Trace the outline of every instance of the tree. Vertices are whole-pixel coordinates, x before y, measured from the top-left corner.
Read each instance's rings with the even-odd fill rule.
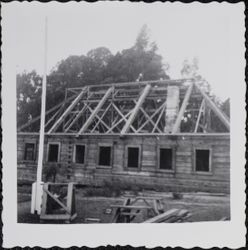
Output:
[[[22,74],[18,74],[16,79],[17,83],[17,92],[16,90],[17,96],[16,95],[17,105],[17,124],[18,126],[30,120],[34,117],[38,115],[40,111],[40,105],[39,107],[40,102],[41,90],[40,91],[41,83],[41,77],[34,71],[29,72],[31,73],[23,72]]]
[[[170,77],[166,74],[162,60],[162,56],[157,54],[157,46],[155,42],[150,43],[149,40],[148,29],[145,24],[141,29],[136,39],[134,46],[121,52],[119,52],[110,60],[107,68],[108,78],[115,82],[135,81],[142,74],[142,80],[148,80],[167,79]]]
[[[158,48],[155,42],[149,43],[148,27],[145,24],[141,29],[132,48],[125,49],[113,55],[109,49],[105,47],[99,47],[91,50],[85,55],[73,55],[59,62],[47,78],[47,90],[46,107],[49,109],[63,100],[65,95],[65,89],[73,87],[82,87],[86,85],[100,84],[131,81],[142,80],[147,80],[168,79],[169,77],[166,73],[162,61],[162,57],[157,52]],[[26,122],[36,116],[40,115],[41,83],[41,78],[34,70],[30,73],[24,73],[17,76],[17,92],[18,126]],[[31,82],[34,81],[34,86]]]
[[[211,88],[211,87],[208,81],[201,76],[198,72],[199,66],[199,62],[197,58],[194,58],[191,63],[188,59],[183,61],[183,64],[181,72],[182,77],[191,78],[193,78],[200,86],[209,96],[217,106],[220,110],[222,110],[229,118],[230,116],[230,100],[228,99],[224,102],[221,101],[216,95],[212,93]],[[208,109],[208,118],[207,116],[208,121],[207,121],[213,131],[226,131],[225,127],[215,113]],[[182,121],[182,126],[184,130],[188,131],[192,130],[192,128],[196,121],[198,114],[198,113],[187,111],[189,112],[186,112]],[[193,105],[196,107],[200,107],[201,103],[192,103],[188,105]],[[198,102],[200,101],[199,99]]]

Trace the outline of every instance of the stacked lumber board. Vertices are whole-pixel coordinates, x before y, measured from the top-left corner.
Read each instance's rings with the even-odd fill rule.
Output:
[[[165,212],[149,219],[141,223],[171,223],[180,222],[184,221],[191,216],[188,210],[182,209],[172,209],[170,210]]]

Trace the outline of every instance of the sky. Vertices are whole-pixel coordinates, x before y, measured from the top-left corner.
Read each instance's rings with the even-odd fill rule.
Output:
[[[161,3],[156,2],[151,4],[123,2],[69,3],[60,3],[54,2],[45,4],[36,2],[26,3],[14,2],[2,5],[3,24],[4,38],[9,48],[14,52],[16,73],[27,71],[36,70],[39,74],[43,74],[44,56],[44,37],[45,15],[48,19],[48,71],[55,67],[57,63],[71,55],[79,55],[86,54],[89,50],[102,46],[108,47],[113,54],[134,45],[138,33],[143,25],[147,24],[150,31],[150,40],[155,41],[158,47],[158,53],[162,55],[164,63],[169,63],[170,67],[168,73],[173,80],[181,77],[180,71],[184,60],[198,58],[199,64],[199,72],[210,84],[215,94],[224,100],[230,96],[230,84],[233,84],[232,69],[238,62],[235,52],[240,44],[235,33],[237,27],[242,21],[238,16],[237,6],[227,3],[216,3],[202,4],[197,2],[189,4],[175,3]]]

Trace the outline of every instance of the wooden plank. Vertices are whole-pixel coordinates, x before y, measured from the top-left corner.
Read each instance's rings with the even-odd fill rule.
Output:
[[[64,119],[71,111],[79,101],[84,93],[85,93],[86,87],[83,88],[83,89],[70,105],[61,116],[53,125],[49,131],[48,130],[48,134],[50,134],[55,131],[62,122]]]
[[[209,106],[212,110],[223,123],[228,130],[230,130],[230,123],[229,119],[217,106],[206,94],[197,84],[194,84],[195,87],[196,85],[196,87],[200,92],[206,101]]]
[[[67,194],[67,206],[68,212],[71,216],[72,213],[72,209],[73,197],[73,183],[69,183],[68,185]]]
[[[165,103],[161,105],[151,116],[150,118],[149,116],[149,120],[148,118],[137,131],[138,132],[142,130],[146,125],[147,123],[151,121],[153,118],[154,117],[159,113],[162,108],[164,110],[163,106],[164,107],[166,106]],[[154,132],[157,127],[157,125],[152,121],[152,122],[154,126],[153,130],[154,128],[154,131],[152,133]],[[163,132],[159,129],[156,129],[161,133]],[[157,120],[159,121],[161,117]],[[161,111],[160,116],[162,113]]]
[[[194,131],[196,133],[198,129],[198,127],[200,120],[201,116],[204,106],[204,99],[203,99],[200,107],[197,119]]]
[[[179,211],[179,209],[172,209],[156,216],[145,221],[142,223],[159,223],[166,220],[166,219],[170,219],[169,218],[176,215]]]
[[[107,99],[113,91],[115,89],[112,87],[110,87],[106,92],[104,96],[103,96],[101,100],[93,111],[90,116],[80,130],[77,134],[78,135],[79,135],[84,132],[93,120]]]
[[[67,131],[74,125],[72,124],[76,124],[75,123],[80,117],[87,108],[88,106],[86,103],[80,111],[79,111],[74,119],[68,126],[65,130],[65,132],[69,132]]]
[[[132,112],[127,121],[122,129],[120,134],[122,135],[126,133],[129,129],[137,114],[147,95],[148,95],[151,88],[151,85],[149,84],[147,85],[146,85],[140,97],[139,98],[139,99],[134,108],[132,111]]]
[[[188,103],[190,96],[192,92],[193,87],[193,83],[191,83],[188,88],[186,93],[182,104],[179,112],[175,123],[173,127],[172,132],[173,134],[177,133],[181,123],[181,120],[182,118]]]
[[[140,206],[136,205],[138,206],[132,205],[111,205],[112,208],[116,208],[131,209],[149,209],[152,207],[150,206]]]
[[[71,216],[68,214],[44,214],[46,215],[42,215],[41,214],[40,219],[45,220],[67,220],[71,219]]]
[[[43,189],[44,191],[45,192],[55,201],[69,214],[69,211],[67,207],[58,199],[49,191],[47,189]]]

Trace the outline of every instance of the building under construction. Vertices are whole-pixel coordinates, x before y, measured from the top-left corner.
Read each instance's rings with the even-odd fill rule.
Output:
[[[95,85],[67,89],[63,103],[58,104],[46,112],[44,148],[44,168],[57,167],[57,181],[62,182],[72,182],[90,185],[101,185],[104,181],[134,185],[140,185],[154,187],[160,186],[173,190],[223,192],[229,193],[230,187],[230,126],[229,119],[194,80],[180,79],[182,80],[168,80]],[[18,165],[18,180],[35,181],[37,164],[39,131],[35,131],[40,121],[40,117],[36,117],[18,129],[17,139]],[[213,122],[210,118],[211,114],[222,125],[217,128],[213,126]]]

